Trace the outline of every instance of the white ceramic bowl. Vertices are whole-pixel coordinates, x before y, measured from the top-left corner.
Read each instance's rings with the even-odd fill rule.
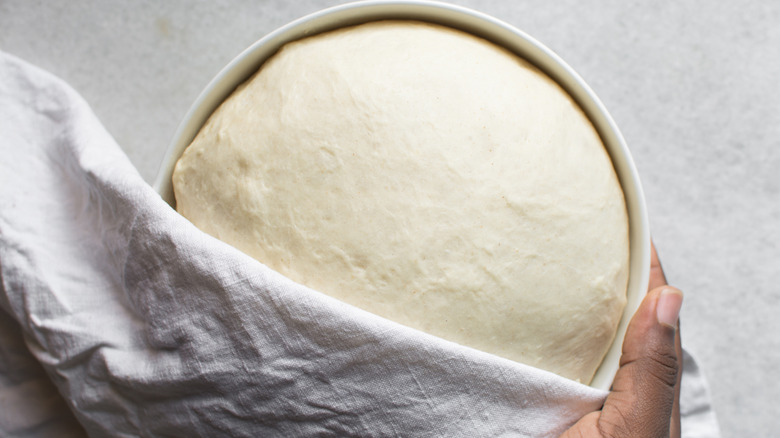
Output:
[[[210,115],[233,90],[258,70],[262,63],[286,43],[329,30],[384,19],[409,19],[430,22],[466,31],[504,47],[531,62],[560,84],[579,104],[595,126],[608,150],[624,192],[628,211],[630,231],[630,273],[627,293],[628,301],[615,339],[590,385],[596,388],[609,389],[618,367],[622,343],[627,324],[645,293],[649,279],[650,247],[649,227],[644,198],[637,172],[627,147],[619,130],[599,99],[585,83],[567,64],[548,48],[526,34],[503,22],[481,13],[454,5],[427,1],[380,1],[350,3],[323,10],[299,19],[267,35],[240,54],[215,77],[197,99],[184,118],[167,150],[155,184],[156,191],[171,205],[175,203],[171,179],[174,165]]]

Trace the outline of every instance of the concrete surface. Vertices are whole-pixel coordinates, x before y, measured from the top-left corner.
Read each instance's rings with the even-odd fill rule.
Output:
[[[780,364],[780,287],[774,277],[780,273],[780,92],[780,2],[717,1],[643,2],[632,0],[543,1],[478,0],[453,2],[493,15],[531,34],[563,57],[596,91],[623,131],[644,181],[654,237],[670,281],[687,292],[682,317],[684,344],[696,355],[708,377],[724,436],[773,436],[776,422],[774,399],[780,388],[775,370]],[[168,141],[192,101],[221,67],[251,43],[294,18],[338,3],[333,1],[225,0],[209,2],[165,1],[116,2],[77,0],[50,3],[27,0],[0,0],[0,48],[50,71],[66,80],[84,96],[148,182],[153,180]]]

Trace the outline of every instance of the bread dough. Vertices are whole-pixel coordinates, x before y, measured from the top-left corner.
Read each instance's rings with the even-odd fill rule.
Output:
[[[623,195],[609,158],[596,131],[576,103],[550,78],[504,49],[465,33],[432,24],[388,21],[372,23],[330,32],[287,44],[215,111],[177,164],[173,177],[177,209],[202,230],[232,245],[297,282],[394,321],[458,343],[550,371],[586,383],[590,381],[612,341],[625,303],[628,269],[628,224]]]

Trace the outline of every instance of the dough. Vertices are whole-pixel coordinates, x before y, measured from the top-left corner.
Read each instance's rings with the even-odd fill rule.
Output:
[[[628,272],[628,226],[623,194],[610,161],[597,133],[576,103],[550,78],[507,51],[469,34],[428,23],[385,21],[346,28],[288,44],[216,110],[178,162],[173,177],[177,209],[202,230],[234,246],[295,281],[389,319],[457,343],[540,368],[586,383],[590,381],[613,339],[624,304]]]

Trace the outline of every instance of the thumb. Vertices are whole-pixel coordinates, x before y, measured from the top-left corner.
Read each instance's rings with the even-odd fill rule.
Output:
[[[668,437],[669,433],[680,361],[675,348],[675,336],[678,324],[678,317],[683,298],[681,290],[668,286],[662,286],[649,291],[629,324],[624,341],[620,367],[615,378],[612,391],[605,402],[599,424],[606,436]]]

